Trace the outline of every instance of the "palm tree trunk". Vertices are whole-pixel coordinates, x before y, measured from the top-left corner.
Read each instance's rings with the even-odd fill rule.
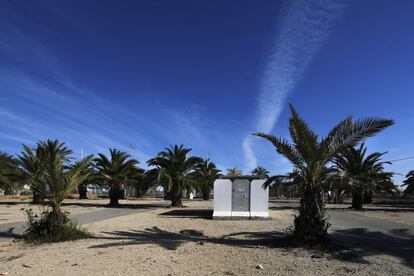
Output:
[[[87,194],[87,189],[86,185],[81,185],[78,187],[79,195],[79,199],[88,199]]]
[[[374,195],[372,191],[365,191],[364,193],[363,200],[363,204],[372,204],[373,200],[373,195]]]
[[[167,196],[172,202],[171,206],[174,207],[183,207],[182,201],[181,199],[183,192],[183,188],[182,190],[183,185],[176,180],[177,182],[177,184],[173,186],[171,190],[168,194]]]
[[[363,189],[358,187],[359,188],[354,188],[353,192],[352,193],[352,208],[358,210],[362,210],[363,208]]]
[[[327,238],[327,230],[330,225],[327,221],[325,214],[325,208],[323,200],[323,190],[318,186],[312,185],[307,185],[302,196],[300,205],[299,210],[299,215],[295,217],[294,224],[295,224],[294,235],[297,239],[309,242],[321,242]]]
[[[171,200],[172,202],[171,206],[174,207],[181,207],[179,208],[183,207],[183,205],[181,199],[181,195],[179,196],[172,196]]]
[[[34,190],[33,191],[33,198],[32,203],[37,204],[44,204],[44,196],[40,193]]]
[[[52,205],[52,211],[49,215],[49,219],[51,220],[52,224],[53,225],[59,229],[61,227],[66,223],[66,219],[65,215],[60,208],[60,206]]]
[[[143,194],[140,188],[136,187],[135,190],[135,196],[136,198],[140,198],[144,195]]]
[[[120,185],[118,184],[112,184],[109,193],[110,201],[109,206],[113,206],[114,207],[119,206],[120,189]]]
[[[203,200],[209,200],[210,198],[210,191],[209,190],[206,190],[202,191],[202,194]]]
[[[339,202],[339,191],[336,187],[334,190],[334,204],[338,204]]]

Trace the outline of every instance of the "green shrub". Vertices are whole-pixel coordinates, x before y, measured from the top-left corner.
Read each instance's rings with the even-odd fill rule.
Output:
[[[23,236],[25,242],[32,243],[39,243],[58,242],[88,238],[92,235],[68,218],[68,212],[64,212],[64,223],[62,224],[57,223],[53,218],[52,213],[49,209],[45,208],[39,215],[34,213],[32,209],[25,209],[25,214],[27,218],[28,222],[28,228],[25,232]]]

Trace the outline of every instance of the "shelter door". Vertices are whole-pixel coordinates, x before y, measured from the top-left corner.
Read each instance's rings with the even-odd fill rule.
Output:
[[[246,179],[237,179],[233,181],[232,186],[232,211],[241,212],[246,211],[250,211],[250,181]]]

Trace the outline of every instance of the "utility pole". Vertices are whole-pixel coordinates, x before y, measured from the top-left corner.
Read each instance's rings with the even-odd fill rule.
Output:
[[[135,159],[136,159],[136,148],[137,148],[135,144],[130,144],[129,147],[131,148],[132,152],[132,158]],[[126,193],[130,192],[127,190],[129,189],[124,189],[126,190]],[[135,186],[134,190],[137,189]],[[136,191],[133,192],[136,193]]]

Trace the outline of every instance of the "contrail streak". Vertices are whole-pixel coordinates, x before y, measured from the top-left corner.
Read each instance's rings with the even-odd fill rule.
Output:
[[[336,21],[340,18],[343,13],[345,6],[342,1],[326,0],[298,0],[291,3],[282,17],[276,30],[272,54],[270,56],[262,77],[257,109],[257,118],[255,127],[255,131],[268,133],[272,131],[277,122],[286,102],[288,95],[292,93],[300,79],[316,55],[322,47],[324,42],[331,32]],[[242,142],[245,158],[246,168],[251,169],[257,165],[257,161],[253,149],[254,139],[249,135]]]

